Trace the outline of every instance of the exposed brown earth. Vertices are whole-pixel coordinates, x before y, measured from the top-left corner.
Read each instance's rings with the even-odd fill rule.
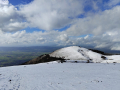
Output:
[[[33,64],[41,63],[53,61],[60,60],[62,64],[62,61],[63,63],[65,59],[61,58],[52,57],[51,58],[49,54],[45,54],[43,55],[42,55],[36,58],[22,64],[22,65]]]

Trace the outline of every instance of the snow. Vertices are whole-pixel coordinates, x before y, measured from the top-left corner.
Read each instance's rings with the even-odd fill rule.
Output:
[[[60,58],[64,57],[65,59],[76,60],[80,60],[93,59],[94,61],[92,62],[100,62],[101,60],[101,54],[99,54],[85,48],[83,48],[76,46],[72,46],[70,47],[66,47],[58,50],[50,54],[50,56],[55,57],[62,57]]]
[[[106,61],[102,61],[101,63],[120,63],[120,60],[104,60]]]
[[[120,55],[112,55],[110,56],[106,56],[108,60],[105,60],[100,63],[120,63]]]
[[[119,84],[120,82],[120,77],[119,79],[120,73],[120,64],[112,63],[113,64],[101,63],[70,63],[70,60],[69,63],[58,63],[56,62],[44,63],[33,65],[14,66],[10,67],[1,67],[0,70],[0,90],[119,90],[120,86]]]
[[[67,62],[61,63],[58,61],[60,60],[51,62],[37,64],[29,65],[18,66],[4,67],[0,67],[0,90],[119,90],[120,88],[120,84],[119,86],[120,80],[120,55],[116,55],[108,56],[102,55],[87,49],[76,46],[72,46],[72,47],[63,48],[56,51],[50,54],[50,56],[57,57],[61,57],[67,59],[71,59],[65,61]],[[108,59],[103,60],[101,57],[102,56],[104,56]],[[86,63],[89,59],[91,63]]]
[[[80,47],[76,46],[69,46],[71,47],[66,47],[58,50],[50,54],[50,56],[55,57],[59,57],[64,58],[70,60],[92,60],[93,63],[111,63],[115,62],[120,63],[120,55],[114,55],[108,56],[97,53],[92,51],[85,48]],[[106,60],[105,60],[102,58],[100,57],[103,56],[104,56],[108,59]]]
[[[66,59],[79,60],[83,59],[83,60],[87,58],[85,57],[80,53],[78,51],[80,48],[76,46],[72,47],[66,47],[58,50],[50,54],[50,56],[57,57],[65,58]]]
[[[107,56],[108,60],[120,60],[120,55],[113,55],[111,56]]]

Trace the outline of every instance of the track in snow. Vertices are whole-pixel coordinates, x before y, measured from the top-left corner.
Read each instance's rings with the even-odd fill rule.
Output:
[[[120,86],[119,84],[120,82],[119,75],[120,77],[120,64],[109,64],[91,63],[69,63],[65,62],[67,63],[48,63],[50,64],[45,63],[33,65],[26,65],[26,67],[22,66],[5,67],[1,68],[0,69],[0,90],[80,90],[78,89],[87,90],[119,90]],[[10,80],[12,81],[9,81]]]
[[[0,72],[2,72],[0,75],[0,90],[19,90],[20,86],[20,82],[21,78],[19,74],[15,72],[10,71],[12,70],[7,70],[1,71],[0,69]]]

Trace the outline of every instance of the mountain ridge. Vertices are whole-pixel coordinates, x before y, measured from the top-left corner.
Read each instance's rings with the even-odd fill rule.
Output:
[[[61,60],[59,61],[64,62],[66,60],[89,60],[86,62],[91,62],[96,63],[105,62],[103,61],[109,60],[110,56],[106,56],[104,52],[98,50],[88,49],[78,46],[69,46],[71,47],[67,47],[59,49],[49,54],[45,54],[38,57],[22,64],[23,65],[30,64],[34,64],[47,62]]]

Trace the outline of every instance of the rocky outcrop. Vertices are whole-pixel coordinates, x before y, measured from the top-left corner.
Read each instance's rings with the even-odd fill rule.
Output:
[[[104,55],[105,53],[99,50],[92,49],[88,49],[90,50],[97,53],[102,54]]]
[[[22,65],[33,64],[41,63],[53,61],[60,60],[62,64],[62,61],[63,63],[65,59],[64,58],[60,58],[52,57],[48,54],[43,54],[45,55],[42,55],[36,58],[22,64]]]
[[[105,56],[101,56],[102,59],[106,60],[107,58]]]

